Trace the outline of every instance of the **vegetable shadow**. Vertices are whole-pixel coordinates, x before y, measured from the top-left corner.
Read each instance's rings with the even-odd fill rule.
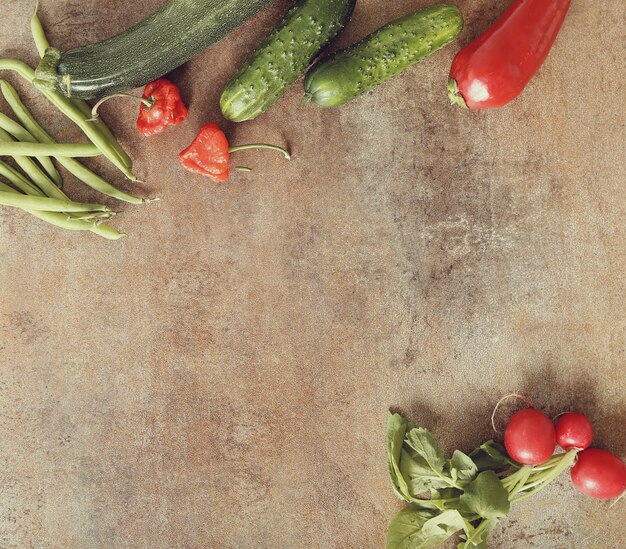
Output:
[[[567,411],[574,411],[582,413],[589,417],[594,427],[594,437],[593,446],[607,449],[622,457],[626,451],[626,439],[623,435],[626,422],[626,405],[624,401],[609,403],[604,400],[598,400],[598,380],[592,365],[583,365],[575,371],[570,370],[566,371],[557,363],[547,363],[526,380],[519,391],[532,400],[536,407],[552,417]]]
[[[488,2],[483,2],[477,3],[472,0],[463,0],[456,3],[463,15],[464,19],[464,30],[457,43],[458,48],[461,49],[477,38],[495,23],[497,19],[501,16],[511,3],[511,0],[499,0]]]
[[[480,391],[473,400],[466,399],[454,406],[452,414],[445,416],[429,407],[420,400],[407,407],[391,407],[390,411],[399,413],[434,433],[447,452],[457,448],[463,451],[470,451],[480,444],[491,439],[502,442],[504,428],[509,418],[516,412],[526,406],[522,401],[514,398],[508,399],[501,404],[495,418],[497,433],[492,430],[491,415],[499,399],[508,394],[517,393],[528,397],[538,409],[552,418],[564,412],[576,411],[587,415],[593,424],[595,432],[593,446],[606,449],[620,456],[626,455],[626,438],[623,434],[626,423],[626,403],[622,401],[610,402],[598,399],[598,379],[591,367],[582,367],[574,372],[565,370],[559,363],[547,362],[537,368],[528,368],[528,375],[520,385],[500,389],[496,394],[493,387]]]

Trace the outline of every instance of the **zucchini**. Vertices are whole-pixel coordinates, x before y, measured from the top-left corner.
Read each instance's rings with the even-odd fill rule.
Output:
[[[353,12],[356,0],[299,0],[285,18],[241,68],[226,88],[221,97],[221,110],[226,119],[236,122],[251,120],[268,110],[303,73],[320,51],[332,41],[343,28]]]
[[[271,0],[169,0],[159,11],[123,33],[102,42],[61,53],[53,48],[48,49],[37,71],[36,85],[41,88],[49,90],[54,89],[69,97],[88,99],[103,97],[141,87],[178,67],[225,36],[269,4]]]
[[[401,18],[383,27],[353,46],[315,64],[305,78],[305,102],[311,100],[320,107],[335,107],[346,103],[388,80],[401,74],[411,66],[438,50],[456,38],[463,28],[463,18],[458,8],[450,5],[440,4],[416,12]]]

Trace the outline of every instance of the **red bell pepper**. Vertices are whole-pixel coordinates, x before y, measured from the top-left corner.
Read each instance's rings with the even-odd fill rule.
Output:
[[[147,85],[143,94],[143,99],[152,102],[151,108],[145,105],[141,105],[137,125],[138,130],[145,136],[149,137],[162,132],[170,125],[174,125],[182,123],[188,117],[188,111],[181,98],[179,90],[177,86],[165,78],[161,78]]]
[[[544,62],[558,34],[570,6],[570,0],[515,0],[494,25],[478,38],[460,51],[455,58],[450,71],[449,96],[451,101],[474,110],[502,107],[517,98]]]
[[[230,174],[230,154],[241,150],[262,148],[279,151],[289,160],[291,155],[284,149],[278,146],[263,144],[253,144],[230,147],[227,137],[217,124],[209,123],[202,128],[190,146],[179,154],[180,164],[188,171],[206,176],[218,184],[227,181]],[[236,168],[243,171],[251,171],[247,168]]]

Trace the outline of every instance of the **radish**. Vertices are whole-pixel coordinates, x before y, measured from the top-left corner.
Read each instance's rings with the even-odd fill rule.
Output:
[[[552,422],[549,417],[533,408],[526,408],[513,415],[506,428],[504,436],[504,444],[509,455],[517,462],[528,465],[539,465],[549,460],[553,454],[556,447],[556,433]]]
[[[574,412],[568,412],[559,417],[556,423],[556,435],[559,446],[565,450],[575,449],[584,450],[590,447],[593,439],[593,428],[591,422],[585,415]]]
[[[574,485],[580,492],[593,498],[602,499],[610,499],[620,496],[626,489],[626,464],[618,457],[608,451],[594,448],[590,448],[579,453],[577,462],[571,470],[571,477]]]

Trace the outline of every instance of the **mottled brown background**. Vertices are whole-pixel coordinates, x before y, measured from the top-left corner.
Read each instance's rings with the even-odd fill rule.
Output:
[[[597,443],[625,455],[624,170],[623,2],[576,0],[549,61],[518,102],[499,111],[474,114],[446,105],[446,74],[458,42],[393,82],[340,110],[299,109],[300,83],[265,117],[227,130],[236,143],[262,140],[290,145],[295,158],[290,164],[269,153],[243,153],[238,160],[257,169],[220,187],[180,170],[175,157],[206,120],[218,120],[217,98],[235,68],[290,4],[282,0],[216,47],[174,74],[192,108],[187,124],[149,141],[138,136],[132,127],[137,107],[121,99],[103,112],[135,159],[138,174],[148,182],[138,192],[163,199],[146,207],[124,207],[117,224],[131,235],[117,244],[59,231],[21,213],[0,209],[0,548],[381,548],[388,519],[401,507],[388,485],[384,449],[385,413],[393,406],[436,433],[447,449],[467,449],[491,436],[488,417],[501,394],[522,390],[552,415],[574,407],[591,415],[597,427]],[[624,507],[584,498],[565,479],[518,507],[490,541],[494,548],[622,548]],[[42,17],[56,46],[67,48],[109,36],[152,12],[162,1],[44,0]],[[36,61],[29,31],[30,0],[3,0],[0,27],[1,54]],[[339,42],[344,45],[426,1],[360,0],[352,23]],[[509,0],[460,0],[468,24],[459,44],[467,43],[502,12]],[[29,104],[57,137],[77,141],[81,134],[31,92]],[[68,180],[72,197],[96,199],[95,194]],[[105,163],[98,168],[131,190]]]

